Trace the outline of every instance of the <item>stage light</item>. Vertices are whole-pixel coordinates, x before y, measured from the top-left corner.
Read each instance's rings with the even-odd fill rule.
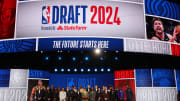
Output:
[[[49,60],[49,57],[47,56],[46,55],[45,60]]]
[[[62,57],[60,56],[59,55],[58,60],[62,60]]]
[[[100,60],[103,61],[105,59],[102,57],[100,57]]]
[[[82,67],[81,72],[84,72],[84,69]]]
[[[113,58],[117,61],[118,59],[118,57]]]
[[[64,72],[64,69],[62,67],[61,72]]]
[[[96,73],[98,71],[96,67],[94,70]]]
[[[92,70],[88,69],[86,70],[89,72]]]
[[[72,57],[72,60],[75,61],[76,61],[76,57]]]
[[[86,56],[85,59],[87,61],[90,59]]]
[[[96,50],[95,48],[95,53],[98,54],[102,53],[101,52],[101,50],[97,48]]]
[[[69,72],[72,70],[68,69],[66,70]]]
[[[101,72],[104,72],[104,70],[105,69],[101,68]]]
[[[53,70],[56,72],[59,70],[56,68]]]
[[[109,72],[112,70],[109,68],[106,70]]]
[[[77,69],[75,67],[74,72],[77,72]]]

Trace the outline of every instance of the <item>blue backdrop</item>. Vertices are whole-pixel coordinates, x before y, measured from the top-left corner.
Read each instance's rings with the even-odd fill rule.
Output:
[[[180,91],[180,70],[176,70],[176,75],[177,87],[178,91]]]
[[[119,39],[105,38],[40,38],[39,41],[38,51],[50,51],[65,50],[91,50],[95,48],[93,47],[95,43],[87,44],[86,44],[88,46],[93,46],[89,48],[87,47],[80,47],[82,46],[81,42],[84,41],[96,41],[97,43],[96,44],[98,47],[98,42],[100,42],[101,41],[105,41],[107,42],[108,40],[108,48],[106,47],[107,48],[102,48],[100,49],[107,50],[118,50],[123,51],[123,39]],[[71,47],[62,47],[63,46],[63,42],[66,42],[64,41],[69,41],[73,42],[74,41],[78,41],[77,47],[69,48]],[[62,46],[58,48],[54,48],[54,42],[52,41],[57,41],[61,42],[59,46]],[[83,46],[85,46],[85,43],[84,45],[83,43]],[[64,45],[66,46],[65,43]]]
[[[174,70],[172,69],[152,69],[153,82],[153,86],[156,87],[176,87],[175,80]]]
[[[136,69],[136,86],[139,87],[152,87],[152,83],[151,74],[151,69]]]
[[[172,2],[170,2],[166,0],[145,0],[145,13],[147,14],[161,16],[170,18],[180,20],[180,5]]]
[[[0,53],[4,53],[17,52],[22,52],[27,51],[25,52],[31,51],[35,51],[36,45],[36,40],[34,39],[24,39],[22,40],[12,40],[4,41],[0,41]]]
[[[0,69],[0,87],[9,87],[10,75],[10,69]]]
[[[42,78],[49,79],[49,72],[48,71],[38,70],[29,70],[29,78]]]
[[[90,84],[92,86],[99,85],[97,86],[102,87],[103,85],[107,86],[109,85],[113,85],[114,87],[114,73],[110,73],[96,74],[57,74],[53,73],[55,74],[50,74],[50,78],[49,85],[53,84],[56,87],[60,86],[62,89],[62,87],[66,88],[67,84],[70,87],[75,85],[76,86],[79,88],[81,84],[84,87],[82,88],[87,88],[87,85]]]

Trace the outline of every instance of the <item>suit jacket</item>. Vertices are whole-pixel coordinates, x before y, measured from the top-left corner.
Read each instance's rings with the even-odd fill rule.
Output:
[[[81,101],[82,97],[81,93],[80,92],[76,92],[75,95],[75,101]]]
[[[103,101],[110,101],[110,93],[108,91],[107,93],[103,92],[102,97],[103,97]]]
[[[96,95],[96,91],[91,91],[90,90],[89,95],[90,100],[91,100],[95,101]]]
[[[37,101],[42,101],[43,99],[43,90],[41,88],[40,90],[36,90],[36,99]],[[38,98],[42,98],[39,100],[38,99]]]

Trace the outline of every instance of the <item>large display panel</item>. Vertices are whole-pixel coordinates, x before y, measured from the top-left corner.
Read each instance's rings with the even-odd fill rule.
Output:
[[[164,0],[145,0],[145,13],[147,14],[160,16],[174,19],[180,20],[180,12],[179,14],[180,10],[180,5],[173,2],[176,0],[168,0],[170,1]]]
[[[77,0],[73,1],[69,0],[52,0],[54,1],[46,0],[42,0],[44,1],[21,2],[18,4],[18,8],[16,28],[16,38],[31,37],[38,37],[61,36],[96,36],[111,37],[109,36],[118,37],[143,38],[145,38],[144,15],[143,4],[132,3],[116,1],[103,1],[99,0],[93,1],[89,0],[83,1],[85,0]]]
[[[152,82],[151,69],[138,69],[134,70],[136,71],[136,87],[152,87]]]
[[[72,87],[70,86],[77,86],[75,87],[79,88],[81,84],[83,88],[87,88],[88,84],[92,85],[91,86],[95,87],[95,85],[99,85],[97,86],[102,87],[103,85],[105,86],[114,85],[114,75],[113,73],[109,73],[105,74],[107,73],[99,74],[100,73],[94,74],[59,74],[53,73],[55,74],[50,74],[50,80],[49,84],[51,85],[52,84],[56,87],[66,88],[66,86]]]
[[[16,0],[0,0],[0,39],[2,39],[13,38],[14,36],[15,23],[16,7]]]
[[[10,75],[10,69],[3,69],[5,70],[0,70],[0,87],[9,87]]]
[[[49,84],[49,80],[34,79],[29,79],[28,82],[28,96],[27,94],[28,98],[27,101],[38,101],[39,100],[40,101],[45,100],[41,97],[39,96],[42,96],[44,92],[42,91],[46,89],[46,88]]]
[[[146,16],[146,24],[147,38],[153,40],[163,41],[172,42],[180,43],[180,23],[176,21],[165,19],[157,17],[151,16]]]
[[[38,51],[49,51],[66,50],[90,50],[95,49],[99,48],[97,49],[108,50],[116,50],[123,51],[123,39],[103,38],[95,38],[85,37],[69,38],[65,37],[67,38],[40,38],[38,42],[39,42],[38,49]]]
[[[175,79],[174,70],[170,69],[152,69],[153,84],[154,87],[176,87]]]
[[[35,51],[36,47],[36,40],[34,39],[20,39],[18,40],[8,40],[0,41],[0,53],[4,53],[19,52],[26,52]]]

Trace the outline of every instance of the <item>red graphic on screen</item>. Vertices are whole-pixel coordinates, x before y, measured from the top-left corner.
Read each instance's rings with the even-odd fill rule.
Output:
[[[50,6],[48,6],[47,9],[46,13],[48,21],[49,24],[50,22]]]
[[[180,56],[180,45],[171,44],[172,55],[179,56]]]
[[[126,79],[124,80],[115,80],[115,89],[122,87],[122,88],[124,92],[124,101],[127,101],[127,92],[126,94],[127,90],[127,84],[129,89],[130,88],[131,89],[133,94],[132,99],[132,101],[135,101],[135,80],[133,79]]]
[[[118,70],[120,71],[115,71],[114,73],[114,77],[115,79],[128,78],[134,78],[134,70]]]
[[[14,36],[15,23],[16,7],[16,0],[0,0],[0,39],[2,39],[13,38]]]

